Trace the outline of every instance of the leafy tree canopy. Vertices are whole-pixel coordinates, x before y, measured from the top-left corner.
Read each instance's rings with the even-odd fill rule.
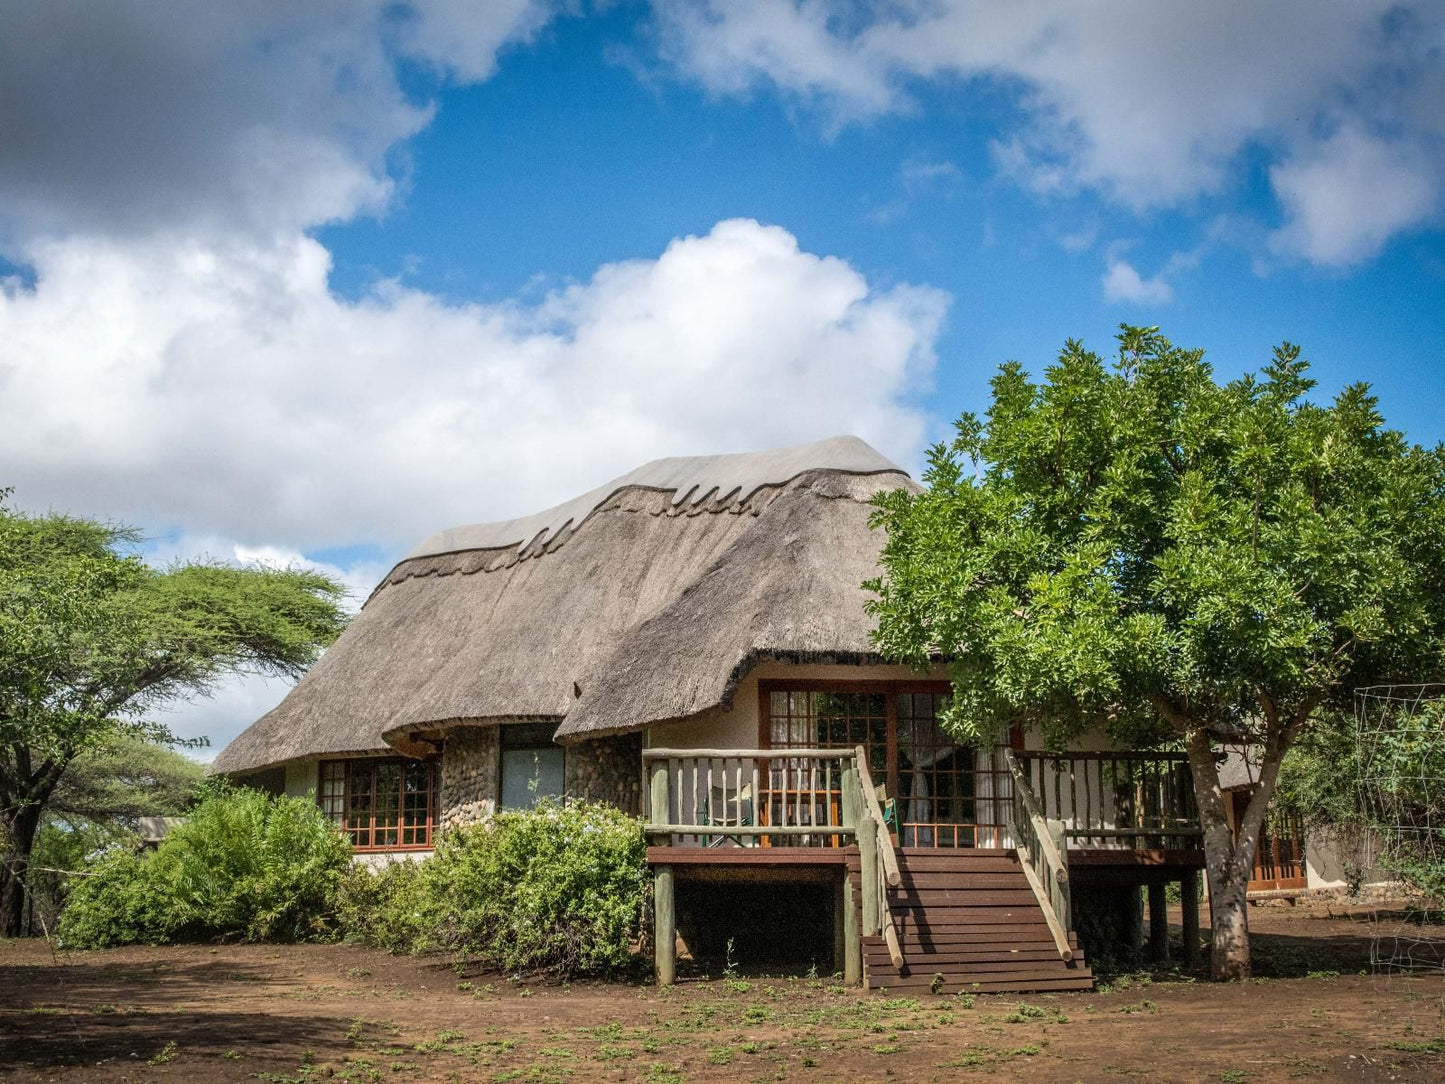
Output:
[[[1101,722],[1130,740],[1173,738],[1183,725],[1261,732],[1267,719],[1302,720],[1326,700],[1346,700],[1354,686],[1380,676],[1432,674],[1440,670],[1445,616],[1445,452],[1410,445],[1400,433],[1386,429],[1366,385],[1350,385],[1325,407],[1306,398],[1314,384],[1296,346],[1283,345],[1261,374],[1218,385],[1201,351],[1175,348],[1153,328],[1124,328],[1120,359],[1112,366],[1071,340],[1039,385],[1011,362],[993,380],[993,405],[986,418],[963,414],[953,443],[931,449],[924,493],[882,495],[875,520],[888,530],[883,577],[871,584],[880,647],[920,666],[937,653],[953,659],[955,725],[969,731],[997,720],[1031,719],[1058,740]]]
[[[45,806],[76,756],[127,734],[165,742],[175,740],[151,712],[174,699],[208,693],[224,676],[241,671],[298,676],[345,627],[342,586],[311,570],[242,567],[206,562],[152,568],[135,552],[136,532],[124,527],[60,515],[29,516],[0,505],[0,841],[7,855],[0,877],[0,935],[17,929],[24,868]]]
[[[880,577],[869,584],[878,645],[886,655],[921,666],[939,655],[950,659],[955,692],[951,721],[959,733],[991,738],[999,722],[1035,724],[1054,745],[1097,725],[1129,747],[1179,740],[1190,754],[1209,864],[1217,976],[1248,973],[1243,890],[1281,757],[1323,707],[1345,705],[1354,686],[1385,680],[1427,680],[1440,673],[1445,619],[1445,451],[1423,449],[1386,427],[1367,385],[1351,384],[1326,405],[1310,399],[1314,384],[1298,347],[1283,344],[1260,373],[1219,384],[1202,351],[1176,348],[1154,328],[1123,327],[1112,365],[1071,340],[1038,384],[1013,362],[996,374],[987,415],[963,414],[952,442],[931,449],[923,492],[881,495],[874,522],[888,530]],[[1260,750],[1262,780],[1233,840],[1215,772],[1214,743],[1224,735]]]

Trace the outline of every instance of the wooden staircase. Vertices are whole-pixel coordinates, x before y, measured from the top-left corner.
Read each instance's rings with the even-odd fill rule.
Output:
[[[943,993],[1060,991],[1092,988],[1093,978],[1072,931],[1067,936],[1074,960],[1065,962],[1013,849],[958,849],[906,848],[897,852],[901,883],[886,896],[904,959],[903,968],[895,968],[883,936],[863,937],[864,978],[868,988]],[[861,898],[859,853],[853,848],[847,861],[855,904]]]

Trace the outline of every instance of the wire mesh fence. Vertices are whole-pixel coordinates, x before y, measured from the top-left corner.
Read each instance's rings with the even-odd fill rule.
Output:
[[[1445,928],[1440,913],[1445,906],[1445,684],[1393,684],[1357,688],[1355,695],[1355,724],[1358,801],[1365,832],[1375,850],[1374,863],[1409,891],[1407,907],[1376,913],[1372,963],[1377,974],[1445,973]]]

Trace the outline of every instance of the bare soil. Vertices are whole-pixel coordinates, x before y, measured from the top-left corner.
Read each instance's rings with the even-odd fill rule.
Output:
[[[1445,1081],[1445,979],[1440,975],[1385,975],[1373,969],[1371,952],[1395,952],[1398,924],[1341,908],[1280,906],[1251,911],[1258,977],[1245,984],[1216,986],[1174,969],[1115,976],[1094,993],[899,998],[844,989],[828,978],[696,978],[666,992],[624,984],[552,984],[471,973],[444,960],[401,958],[350,946],[194,946],[54,954],[45,941],[0,942],[0,1080],[138,1082],[481,1081],[593,1082],[951,1080],[1097,1081]],[[1445,929],[1410,929],[1409,936],[1445,938]]]

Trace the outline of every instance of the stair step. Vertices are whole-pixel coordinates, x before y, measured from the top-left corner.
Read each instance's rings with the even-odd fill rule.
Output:
[[[928,992],[940,981],[942,992],[1043,992],[1093,988],[1093,977],[1072,934],[1068,937],[1075,954],[1072,963],[1061,960],[1042,910],[1013,850],[908,848],[899,852],[900,884],[888,890],[887,901],[905,960],[902,970],[894,968],[885,939],[877,936],[862,939],[867,986],[912,992]],[[857,851],[848,856],[848,872],[855,889],[862,884]]]
[[[916,872],[911,870],[901,873],[901,884],[890,889],[894,892],[942,889],[959,887],[980,888],[1029,889],[1028,881],[1016,866],[1010,871],[985,872],[963,871]]]
[[[1004,972],[991,974],[951,975],[946,972],[901,974],[873,972],[868,975],[868,986],[872,989],[886,988],[891,991],[932,990],[938,973],[943,975],[937,992],[946,994],[976,992],[1043,992],[1093,988],[1093,975],[1086,970],[1074,971],[1060,969],[1030,972]]]
[[[1003,906],[1026,907],[1037,907],[1037,899],[1031,889],[1025,884],[1015,888],[994,888],[957,885],[947,888],[929,888],[910,891],[896,890],[888,896],[889,904],[895,909],[901,907],[911,908]]]
[[[915,962],[920,966],[937,967],[944,964],[960,966],[970,966],[989,963],[1035,962],[1042,963],[1062,962],[1057,948],[1051,945],[1046,947],[1025,949],[989,949],[973,952],[926,951],[921,949],[911,953],[904,949],[905,959],[911,967]],[[875,949],[865,947],[864,958],[871,962],[888,963],[891,958],[886,945]],[[1082,959],[1082,954],[1075,952],[1073,958],[1076,962]]]

